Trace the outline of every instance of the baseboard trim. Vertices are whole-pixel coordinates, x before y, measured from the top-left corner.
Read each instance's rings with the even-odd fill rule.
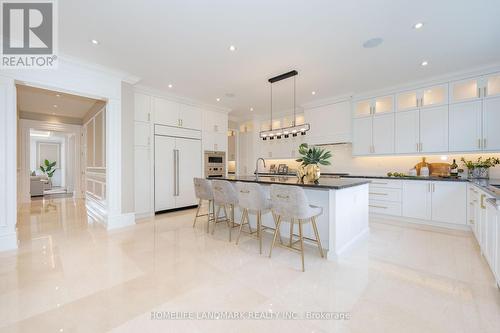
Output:
[[[150,218],[154,216],[155,215],[154,212],[145,212],[143,213],[135,213],[135,218],[136,220],[141,219]]]
[[[370,221],[382,223],[391,222],[391,224],[398,223],[402,226],[406,223],[406,226],[416,226],[438,228],[444,231],[464,231],[471,232],[471,227],[468,225],[451,224],[432,221],[416,219],[399,216],[386,215],[380,214],[370,214]]]
[[[9,232],[11,233],[0,234],[0,251],[6,251],[15,250],[18,248],[17,237],[16,232]]]
[[[333,249],[329,249],[327,255],[327,259],[329,260],[333,260],[337,259],[345,253],[354,248],[357,244],[358,246],[358,242],[368,236],[370,229],[371,228],[367,227],[365,229],[345,245],[343,247],[336,251]]]
[[[108,215],[107,220],[107,230],[113,230],[121,228],[130,226],[135,225],[135,214],[133,213],[125,213],[127,214],[123,214],[111,216]]]

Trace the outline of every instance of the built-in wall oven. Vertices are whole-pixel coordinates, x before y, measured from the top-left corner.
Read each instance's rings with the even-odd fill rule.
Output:
[[[205,177],[212,178],[220,178],[225,176],[226,172],[226,153],[221,151],[204,151],[204,161]]]

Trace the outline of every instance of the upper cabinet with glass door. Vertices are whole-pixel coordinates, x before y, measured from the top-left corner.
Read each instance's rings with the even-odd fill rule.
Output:
[[[362,117],[379,114],[389,113],[394,111],[394,99],[392,95],[388,96],[383,96],[365,100],[362,100],[355,102],[355,117]]]
[[[442,84],[444,85],[439,85],[416,90],[399,93],[396,97],[397,111],[405,111],[428,107],[432,107],[447,104],[448,102],[448,88],[447,84]]]
[[[485,80],[483,94],[484,97],[496,97],[500,96],[500,73],[494,73],[496,74],[489,75],[485,77]]]
[[[471,78],[450,83],[450,103],[454,103],[475,100],[481,98],[482,94],[481,89],[481,78]]]

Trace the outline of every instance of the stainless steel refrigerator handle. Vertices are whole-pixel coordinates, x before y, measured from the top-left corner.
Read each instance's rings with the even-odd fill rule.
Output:
[[[177,165],[178,167],[177,159],[177,151],[175,148],[173,151],[174,158],[173,162],[174,166],[174,180],[173,178],[174,186],[174,196],[175,196],[179,195],[177,193],[178,184],[177,183],[177,172],[178,174]]]
[[[174,150],[177,152],[177,156],[176,160],[177,164],[175,176],[177,179],[176,178],[175,183],[177,187],[177,194],[175,195],[179,196],[179,163],[179,149]],[[182,125],[182,122],[181,123]]]

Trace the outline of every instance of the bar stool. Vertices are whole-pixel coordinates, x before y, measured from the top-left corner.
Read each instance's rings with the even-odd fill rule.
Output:
[[[316,241],[321,257],[324,257],[323,251],[316,223],[316,217],[322,214],[322,208],[316,206],[310,205],[307,197],[303,188],[296,186],[271,184],[271,201],[273,213],[277,216],[277,226],[274,235],[269,254],[270,259],[272,254],[272,250],[275,245],[277,236],[280,232],[281,223],[285,221],[290,223],[290,239],[289,246],[284,246],[301,254],[302,267],[302,271],[305,272],[304,261],[303,230],[303,224],[311,222],[313,230],[315,235]],[[293,243],[293,224],[298,224],[299,232],[299,239]],[[297,249],[293,246],[297,241],[301,247]]]
[[[272,211],[271,210],[271,202],[267,197],[261,185],[257,183],[237,182],[236,185],[236,189],[238,197],[238,205],[242,210],[242,214],[239,231],[236,242],[238,244],[244,224],[247,224],[251,235],[257,233],[257,237],[259,241],[259,250],[262,255],[262,231],[269,228],[262,225],[262,215]],[[252,231],[249,221],[249,213],[256,214],[257,226],[257,231]],[[273,217],[276,227],[276,220],[273,213]]]
[[[207,216],[207,234],[209,231],[209,226],[210,222],[215,220],[214,216],[215,211],[214,204],[214,199],[211,182],[209,180],[201,178],[193,178],[194,185],[196,198],[199,199],[199,202],[196,214],[194,220],[193,224],[193,228],[195,227],[198,217]],[[204,201],[208,201],[208,213],[206,214],[199,215],[200,209]]]
[[[217,222],[227,222],[229,230],[229,240],[231,243],[231,231],[234,226],[235,228],[234,215],[234,208],[238,203],[238,199],[236,191],[233,185],[229,181],[223,180],[212,180],[212,186],[214,197],[214,205],[218,207],[215,216],[214,227],[211,234],[214,234]],[[225,218],[219,221],[219,215],[221,208],[224,210]],[[229,206],[230,210],[230,216],[228,216],[226,207]]]

